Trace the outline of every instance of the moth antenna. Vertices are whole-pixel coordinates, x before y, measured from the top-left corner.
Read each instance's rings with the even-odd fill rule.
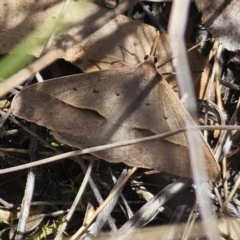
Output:
[[[157,31],[155,39],[153,44],[151,48],[150,54],[148,54],[154,56],[156,52],[157,46],[160,36],[160,32],[158,31]]]

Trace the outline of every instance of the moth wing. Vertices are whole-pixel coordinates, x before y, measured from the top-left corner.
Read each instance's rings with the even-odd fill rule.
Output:
[[[132,95],[131,90],[137,88],[138,82],[131,77],[134,75],[134,69],[128,69],[126,70],[120,70],[95,72],[64,77],[59,78],[32,85],[24,89],[13,99],[11,108],[14,115],[29,121],[48,128],[54,131],[69,132],[70,134],[80,130],[80,135],[88,135],[104,123],[106,123],[113,116],[120,111],[126,101],[126,95]]]
[[[163,81],[163,84],[161,90],[161,102],[163,103],[164,113],[167,118],[167,121],[172,130],[175,130],[186,126],[186,121],[190,122],[194,125],[196,125],[189,114],[184,107],[176,95],[168,85],[168,84]],[[208,174],[211,179],[219,179],[220,169],[218,164],[216,161],[211,149],[205,140],[201,132],[199,132],[201,140],[201,145],[204,155],[205,163],[205,167]],[[165,138],[165,140],[178,144],[179,140],[182,143],[180,144],[187,147],[189,146],[186,133],[182,133]],[[172,106],[168,108],[168,102],[172,102]]]

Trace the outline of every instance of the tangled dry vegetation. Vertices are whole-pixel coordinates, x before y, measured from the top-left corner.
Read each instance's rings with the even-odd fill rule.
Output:
[[[239,14],[240,2],[236,0],[196,0],[191,2],[179,0],[171,1],[132,1],[98,0],[92,1],[16,0],[5,0],[0,2],[0,157],[1,161],[0,178],[0,239],[141,239],[145,237],[156,239],[239,239],[239,219],[240,213],[239,190],[239,89]]]

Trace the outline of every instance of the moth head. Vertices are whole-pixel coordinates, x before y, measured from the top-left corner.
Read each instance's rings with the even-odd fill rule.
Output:
[[[144,59],[145,61],[150,57],[148,56],[153,56],[151,55],[145,55]],[[157,63],[157,59],[154,55],[154,63],[156,64]]]

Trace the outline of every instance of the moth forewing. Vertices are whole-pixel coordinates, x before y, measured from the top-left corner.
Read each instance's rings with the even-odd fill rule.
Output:
[[[118,142],[166,132],[178,129],[185,126],[186,121],[193,121],[176,95],[162,78],[156,69],[153,56],[149,56],[146,60],[135,68],[110,70],[87,73],[64,77],[33,85],[22,90],[14,99],[12,103],[12,111],[14,115],[46,127],[52,130],[56,138],[64,143],[81,149],[114,142]],[[95,155],[109,162],[123,162],[131,166],[155,169],[186,177],[192,177],[186,133],[181,133],[167,138],[98,152]],[[220,170],[211,150],[201,134],[201,145],[204,155],[206,170],[211,181],[219,181]]]

